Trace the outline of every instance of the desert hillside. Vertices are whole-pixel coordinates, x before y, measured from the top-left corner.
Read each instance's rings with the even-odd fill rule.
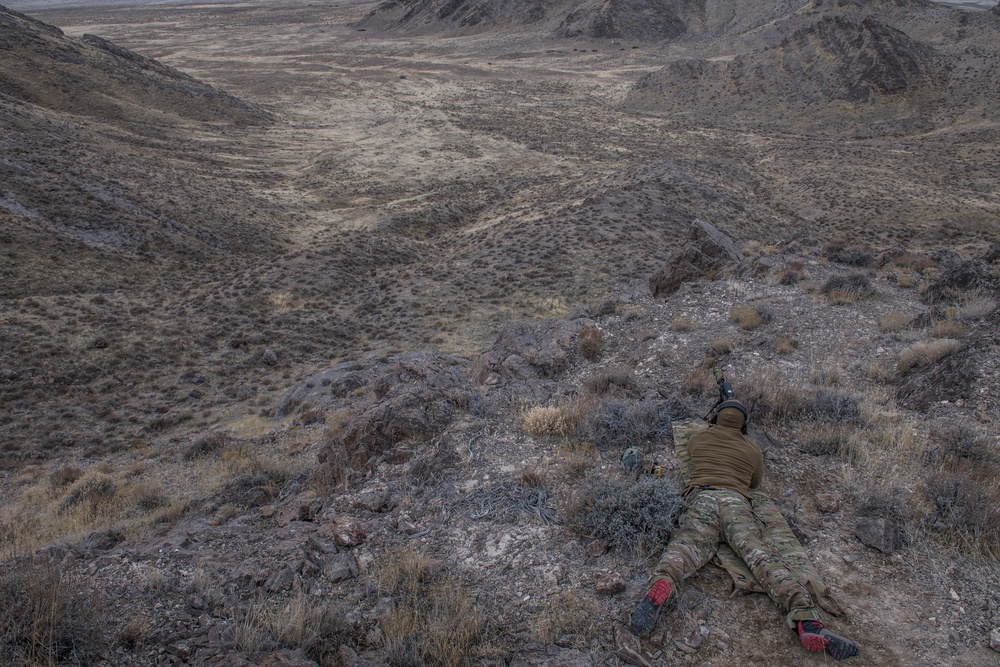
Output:
[[[1000,659],[1000,441],[997,436],[1000,304],[1000,169],[996,78],[1000,61],[1000,15],[915,0],[773,2],[409,0],[50,8],[41,1],[0,10],[0,604],[0,663],[22,665],[449,665],[819,665],[826,659],[803,651],[766,595],[734,593],[730,575],[710,564],[693,578],[650,638],[640,641],[625,626],[683,501],[672,423],[701,418],[716,399],[711,370],[723,369],[746,402],[769,471],[764,483],[829,587],[830,626],[862,646],[855,665],[996,665]],[[640,449],[640,466],[626,470],[619,461],[628,447]]]

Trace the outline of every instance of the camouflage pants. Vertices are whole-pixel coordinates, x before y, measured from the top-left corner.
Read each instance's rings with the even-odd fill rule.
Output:
[[[790,627],[794,628],[798,620],[820,620],[816,604],[811,594],[782,560],[781,555],[764,538],[761,524],[754,513],[751,501],[738,492],[726,490],[701,490],[691,499],[678,528],[672,536],[654,571],[650,584],[665,577],[671,584],[673,597],[682,581],[708,562],[715,554],[721,540],[725,540],[737,555],[744,560],[770,597],[782,610]]]

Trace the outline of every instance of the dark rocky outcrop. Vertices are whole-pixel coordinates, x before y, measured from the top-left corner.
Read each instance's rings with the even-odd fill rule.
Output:
[[[355,415],[319,454],[320,465],[347,466],[364,470],[380,457],[391,456],[396,445],[411,445],[429,440],[439,434],[462,413],[476,410],[481,397],[474,388],[469,373],[469,362],[460,357],[429,352],[415,352],[396,356],[385,360],[372,360],[361,366],[341,366],[318,374],[287,394],[277,413],[286,415],[296,408],[326,411],[337,405],[350,408]],[[344,401],[337,401],[347,390],[353,394]],[[401,449],[396,452],[396,459],[406,455]],[[356,387],[356,392],[346,387]]]
[[[860,541],[867,546],[877,549],[886,554],[891,554],[901,547],[902,543],[899,527],[896,523],[884,518],[859,517],[857,520],[855,534]]]
[[[980,375],[978,362],[984,342],[980,341],[964,347],[945,357],[938,363],[924,366],[910,372],[899,386],[897,396],[903,406],[916,411],[926,411],[932,404],[942,401],[956,401],[960,399],[970,399],[974,394],[974,388]]]
[[[781,22],[774,30],[772,41],[763,48],[722,59],[691,59],[674,61],[658,72],[649,73],[637,82],[626,104],[642,111],[686,113],[698,108],[721,120],[731,118],[750,119],[765,123],[807,110],[816,113],[816,105],[854,105],[860,109],[871,108],[870,113],[904,97],[910,102],[891,112],[897,117],[915,114],[941,93],[944,71],[934,50],[895,28],[874,18],[830,13],[804,24],[801,16]],[[837,126],[817,128],[827,132],[837,132]]]
[[[929,304],[934,304],[953,297],[963,291],[975,290],[996,291],[1000,286],[1000,281],[995,277],[992,263],[978,259],[961,259],[956,253],[952,253],[947,257],[938,260],[941,274],[929,287],[922,296],[922,302]]]
[[[553,377],[567,368],[576,334],[585,326],[586,320],[568,320],[525,321],[508,324],[502,328],[494,340],[483,352],[476,363],[474,373],[476,380],[481,383],[495,384],[507,379],[522,381]]]
[[[649,289],[656,298],[665,298],[676,292],[683,283],[704,278],[716,278],[727,272],[740,269],[744,260],[734,241],[724,233],[708,223],[699,220],[695,220],[683,245],[672,254],[665,267],[649,278]]]

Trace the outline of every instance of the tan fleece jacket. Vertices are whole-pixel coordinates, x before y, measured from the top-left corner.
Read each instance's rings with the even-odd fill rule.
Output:
[[[709,486],[736,491],[749,498],[749,490],[759,486],[763,473],[763,458],[758,446],[741,433],[741,428],[744,422],[744,414],[734,407],[721,410],[715,425],[692,436],[688,444],[690,459],[690,481],[685,491],[702,486]]]

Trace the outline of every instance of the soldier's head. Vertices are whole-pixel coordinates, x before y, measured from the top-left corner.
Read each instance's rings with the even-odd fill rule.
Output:
[[[722,403],[717,407],[711,418],[711,423],[726,427],[740,430],[744,435],[747,433],[748,417],[748,413],[746,409],[739,401],[731,400]]]

